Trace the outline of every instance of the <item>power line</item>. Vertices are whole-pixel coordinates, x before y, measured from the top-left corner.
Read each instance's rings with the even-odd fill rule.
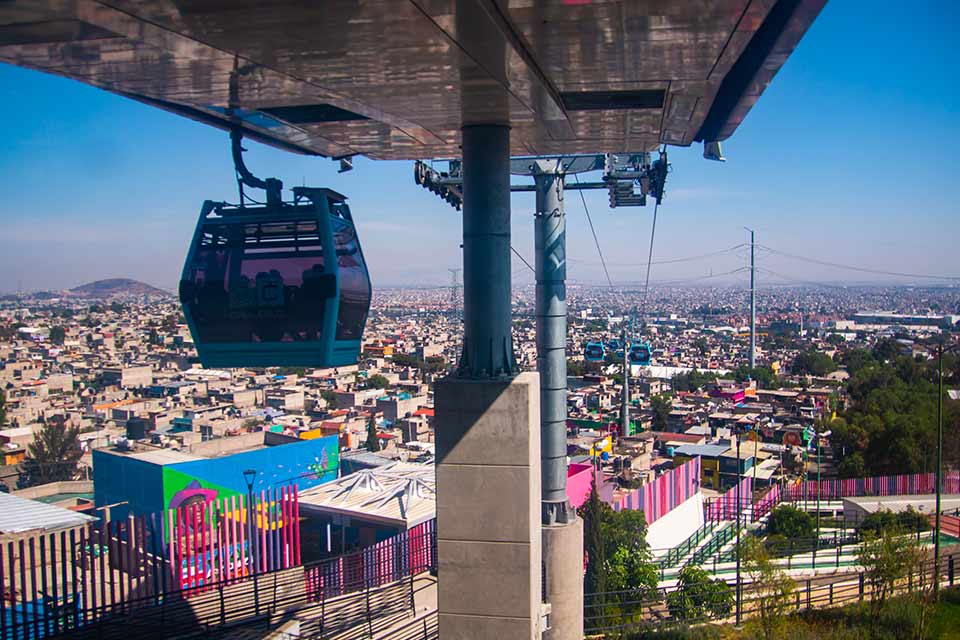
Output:
[[[767,246],[761,247],[773,254],[824,266],[860,272],[901,277],[941,280],[960,280],[960,276],[951,276],[909,273],[882,270],[860,267],[816,259],[778,250]]]
[[[609,286],[613,286],[597,236],[584,195],[583,189],[578,189],[579,194],[585,211],[602,266]],[[578,184],[580,183],[578,175],[574,172],[575,179]]]
[[[671,285],[675,284],[705,280],[716,278],[749,271],[749,267],[745,266],[728,271],[717,273],[713,273],[706,275],[680,279],[655,281],[651,281],[651,285],[658,286]],[[614,284],[621,286],[639,284],[635,282],[623,281],[619,281]]]
[[[763,267],[757,267],[758,270],[772,276],[780,278],[789,282],[823,287],[828,288],[844,289],[848,287],[841,285],[831,284],[822,282],[803,280],[792,278]]]
[[[689,262],[731,253],[749,245],[746,243],[742,243],[725,249],[710,252],[691,256],[653,261],[650,264],[657,265],[662,265]],[[609,262],[608,265],[615,267],[641,267],[646,265],[646,262],[634,263],[629,263]],[[598,265],[601,263],[576,259],[568,258],[568,262],[590,265]]]

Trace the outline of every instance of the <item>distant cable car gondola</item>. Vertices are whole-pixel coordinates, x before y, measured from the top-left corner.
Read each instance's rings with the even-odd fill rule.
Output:
[[[637,343],[633,343],[629,349],[628,358],[629,364],[634,365],[645,366],[651,364],[651,348],[649,343],[641,342]]]
[[[606,344],[606,348],[611,351],[616,352],[621,351],[621,345],[619,339],[609,339]]]
[[[584,349],[584,357],[587,362],[602,362],[605,357],[605,350],[603,342],[588,342]]]
[[[241,185],[241,205],[205,201],[183,271],[178,293],[201,361],[205,367],[278,366],[329,367],[356,363],[371,300],[370,279],[346,198],[331,189],[301,187],[293,188],[293,202],[281,202],[281,181],[256,179],[242,163],[239,132],[232,132],[234,158]],[[267,190],[267,204],[249,205],[243,203],[242,184]]]

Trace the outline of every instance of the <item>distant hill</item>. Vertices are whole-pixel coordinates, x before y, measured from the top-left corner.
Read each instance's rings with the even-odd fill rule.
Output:
[[[171,293],[136,280],[124,278],[111,278],[97,281],[81,285],[69,290],[70,294],[77,297],[104,299],[116,297],[172,297]]]

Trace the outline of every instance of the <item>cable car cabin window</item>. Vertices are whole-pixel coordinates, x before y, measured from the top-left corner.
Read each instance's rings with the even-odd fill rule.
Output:
[[[336,335],[336,340],[360,340],[366,321],[371,297],[369,276],[358,246],[355,229],[345,220],[332,217],[331,222],[335,241],[340,281],[340,301]]]
[[[326,301],[335,294],[335,276],[325,273],[325,263],[316,220],[246,224],[205,224],[201,245],[197,247],[187,279],[182,285],[181,298],[191,307],[201,342],[218,343],[287,342],[318,340],[322,331]]]

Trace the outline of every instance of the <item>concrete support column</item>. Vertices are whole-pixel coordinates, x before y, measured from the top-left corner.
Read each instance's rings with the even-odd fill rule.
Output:
[[[543,640],[582,640],[584,632],[583,607],[584,590],[583,571],[583,521],[578,518],[570,523],[542,526],[542,550],[545,575],[544,583],[545,591],[545,600],[550,604],[549,627],[543,634]]]
[[[540,460],[538,374],[530,372],[496,380],[476,380],[451,377],[436,383],[436,414],[439,636],[445,640],[473,640],[540,639],[541,618],[541,541],[539,464]]]
[[[464,342],[458,372],[461,377],[486,378],[517,373],[511,333],[511,304],[509,127],[500,125],[469,125],[462,128],[463,174]]]
[[[537,359],[540,376],[541,417],[540,421],[542,502],[541,507],[544,600],[550,605],[549,626],[543,637],[550,640],[579,640],[583,635],[583,522],[579,520],[566,495],[567,475],[566,451],[567,383],[566,350],[567,328],[565,285],[566,269],[566,248],[564,200],[564,177],[557,160],[540,160],[535,163],[533,174],[536,188],[535,241]]]
[[[566,262],[565,251],[565,216],[563,204],[564,178],[556,169],[557,161],[537,161],[538,169],[534,174],[536,190],[535,240],[536,304],[536,339],[538,370],[540,374],[541,434],[541,476],[544,525],[571,521],[576,517],[569,503],[566,493],[567,466],[566,461],[567,374],[566,357],[567,325],[565,291]]]

